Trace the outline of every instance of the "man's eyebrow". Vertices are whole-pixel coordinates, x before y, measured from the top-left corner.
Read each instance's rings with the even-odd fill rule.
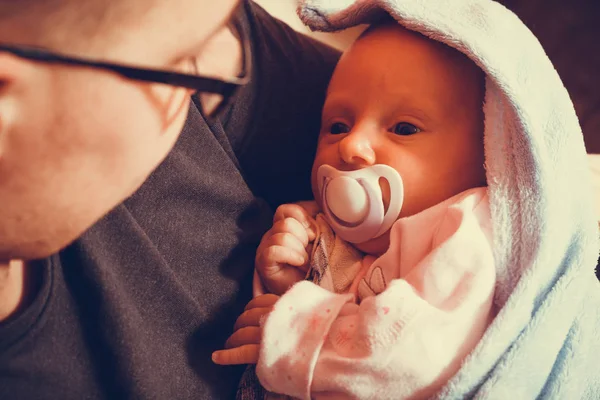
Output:
[[[243,9],[244,5],[244,1],[242,0],[237,2],[237,6],[233,7],[226,19],[227,23],[228,23],[235,17],[239,17]]]
[[[224,28],[229,28],[230,24],[233,19],[239,16],[243,9],[243,1],[239,1],[237,5],[234,7],[232,9],[224,20],[223,23],[215,27],[203,41],[199,47],[198,52],[202,52],[207,43],[208,43]]]

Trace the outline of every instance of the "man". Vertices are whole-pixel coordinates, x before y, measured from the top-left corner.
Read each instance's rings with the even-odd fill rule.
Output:
[[[209,356],[220,348],[249,297],[255,249],[278,204],[311,196],[308,177],[325,88],[338,55],[334,51],[296,34],[252,3],[242,3],[238,10],[235,0],[22,0],[0,0],[0,331],[0,398],[34,399],[129,398],[233,398],[241,369],[214,366]]]

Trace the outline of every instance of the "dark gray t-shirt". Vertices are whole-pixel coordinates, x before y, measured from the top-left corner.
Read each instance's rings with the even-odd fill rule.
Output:
[[[42,277],[41,287],[32,305],[17,318],[0,326],[0,399],[88,399],[111,398],[178,399],[233,399],[243,367],[218,367],[211,362],[211,352],[221,347],[232,331],[233,323],[251,297],[251,280],[256,248],[263,233],[270,227],[273,209],[279,204],[311,197],[309,176],[319,128],[320,112],[327,84],[339,53],[296,33],[253,4],[246,5],[247,27],[253,42],[254,72],[251,84],[244,89],[222,122],[209,127],[193,103],[185,127],[172,152],[135,194],[112,211],[64,251],[33,266]]]

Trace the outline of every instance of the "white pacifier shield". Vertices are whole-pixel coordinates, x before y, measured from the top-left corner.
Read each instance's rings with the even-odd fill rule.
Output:
[[[361,243],[377,237],[389,230],[400,214],[404,196],[404,189],[401,176],[396,170],[386,165],[379,164],[352,171],[340,171],[328,165],[321,165],[317,172],[318,193],[321,199],[324,213],[333,230],[343,239],[352,243]],[[382,191],[379,182],[382,177],[388,182],[390,189],[389,207],[385,210]]]
[[[346,176],[341,176],[331,180],[327,186],[325,194],[327,202],[332,213],[339,219],[349,224],[355,224],[364,220],[369,210],[369,201],[363,187],[359,184],[357,180]],[[345,200],[339,202],[340,197]]]

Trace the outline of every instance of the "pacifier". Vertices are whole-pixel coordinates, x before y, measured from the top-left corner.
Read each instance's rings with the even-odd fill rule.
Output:
[[[379,236],[389,230],[400,214],[404,196],[402,178],[396,170],[386,165],[378,164],[353,171],[340,171],[328,165],[322,165],[317,172],[318,193],[321,198],[323,211],[332,228],[342,239],[352,243],[362,243]],[[379,182],[382,177],[388,182],[390,189],[389,209],[385,210],[381,188]]]

